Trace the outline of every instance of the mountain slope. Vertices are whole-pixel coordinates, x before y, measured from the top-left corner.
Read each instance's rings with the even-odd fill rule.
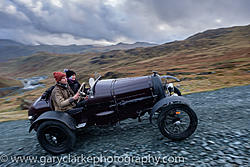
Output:
[[[23,86],[23,85],[20,81],[16,80],[6,77],[1,77],[0,75],[0,97],[4,96],[10,93]]]
[[[4,39],[0,39],[0,47],[13,46],[23,46],[23,44],[17,42],[12,40]]]
[[[117,50],[130,49],[140,47],[148,47],[155,46],[155,44],[146,43],[140,42],[132,44],[127,44],[121,43],[116,45],[108,46],[104,46],[84,45],[70,45],[66,46],[54,45],[26,45],[10,40],[1,40],[0,38],[0,61],[6,61],[6,60],[24,56],[27,56],[41,52],[47,52],[61,54],[70,54],[75,53],[75,54],[91,52],[104,52],[113,50]]]
[[[72,68],[78,72],[80,79],[86,79],[96,71],[108,77],[119,77],[145,75],[151,74],[152,70],[158,71],[162,74],[167,74],[175,75],[183,80],[182,85],[186,86],[190,90],[197,90],[217,88],[228,86],[250,84],[250,36],[250,25],[246,26],[210,30],[196,34],[182,41],[177,41],[149,48],[138,48],[126,50],[115,50],[103,53],[74,54],[70,55],[58,55],[47,53],[40,53],[30,56],[24,57],[1,64],[0,71],[8,71],[7,75],[17,76],[50,75],[54,71],[59,70],[61,71],[65,68]],[[12,67],[7,65],[12,63]]]

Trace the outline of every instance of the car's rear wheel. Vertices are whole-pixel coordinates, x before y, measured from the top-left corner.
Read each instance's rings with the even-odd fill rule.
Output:
[[[163,108],[159,115],[158,120],[158,126],[160,130],[161,133],[168,138],[174,140],[182,140],[188,137],[193,134],[197,127],[198,121],[197,117],[195,113],[191,108],[186,105],[180,104],[173,104]]]
[[[50,153],[55,154],[59,154],[67,152],[72,150],[74,146],[76,139],[75,133],[71,130],[64,124],[58,121],[49,121],[51,120],[43,122],[39,125],[37,132],[37,137],[40,144],[44,149]]]

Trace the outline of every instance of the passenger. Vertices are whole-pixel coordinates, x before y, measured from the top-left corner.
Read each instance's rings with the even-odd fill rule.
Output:
[[[54,72],[53,74],[56,81],[56,85],[51,94],[52,102],[54,105],[56,111],[66,111],[71,109],[77,106],[76,103],[79,97],[79,93],[78,92],[75,94],[68,84],[67,81],[66,74],[61,72]]]
[[[80,84],[76,79],[76,73],[74,71],[66,69],[64,69],[64,71],[66,74],[67,80],[70,87],[73,91],[75,93],[77,93],[81,85]]]

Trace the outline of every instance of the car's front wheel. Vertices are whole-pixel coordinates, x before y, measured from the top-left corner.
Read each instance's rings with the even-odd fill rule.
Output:
[[[54,121],[48,120],[49,121],[45,121],[40,124],[37,131],[37,137],[40,144],[44,149],[50,153],[55,154],[59,154],[67,152],[72,150],[74,146],[76,139],[75,133],[71,130],[64,124],[58,121]]]
[[[182,140],[188,137],[193,134],[197,127],[198,121],[197,117],[195,113],[191,108],[186,105],[180,104],[173,104],[162,108],[162,110],[159,115],[158,120],[158,126],[160,130],[161,133],[168,138],[174,140]]]

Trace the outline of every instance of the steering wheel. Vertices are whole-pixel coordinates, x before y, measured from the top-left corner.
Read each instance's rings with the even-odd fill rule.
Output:
[[[80,87],[78,91],[78,92],[80,95],[80,97],[77,102],[80,102],[82,98],[84,98],[86,95],[85,91],[84,93],[85,87],[85,82],[83,82]]]

